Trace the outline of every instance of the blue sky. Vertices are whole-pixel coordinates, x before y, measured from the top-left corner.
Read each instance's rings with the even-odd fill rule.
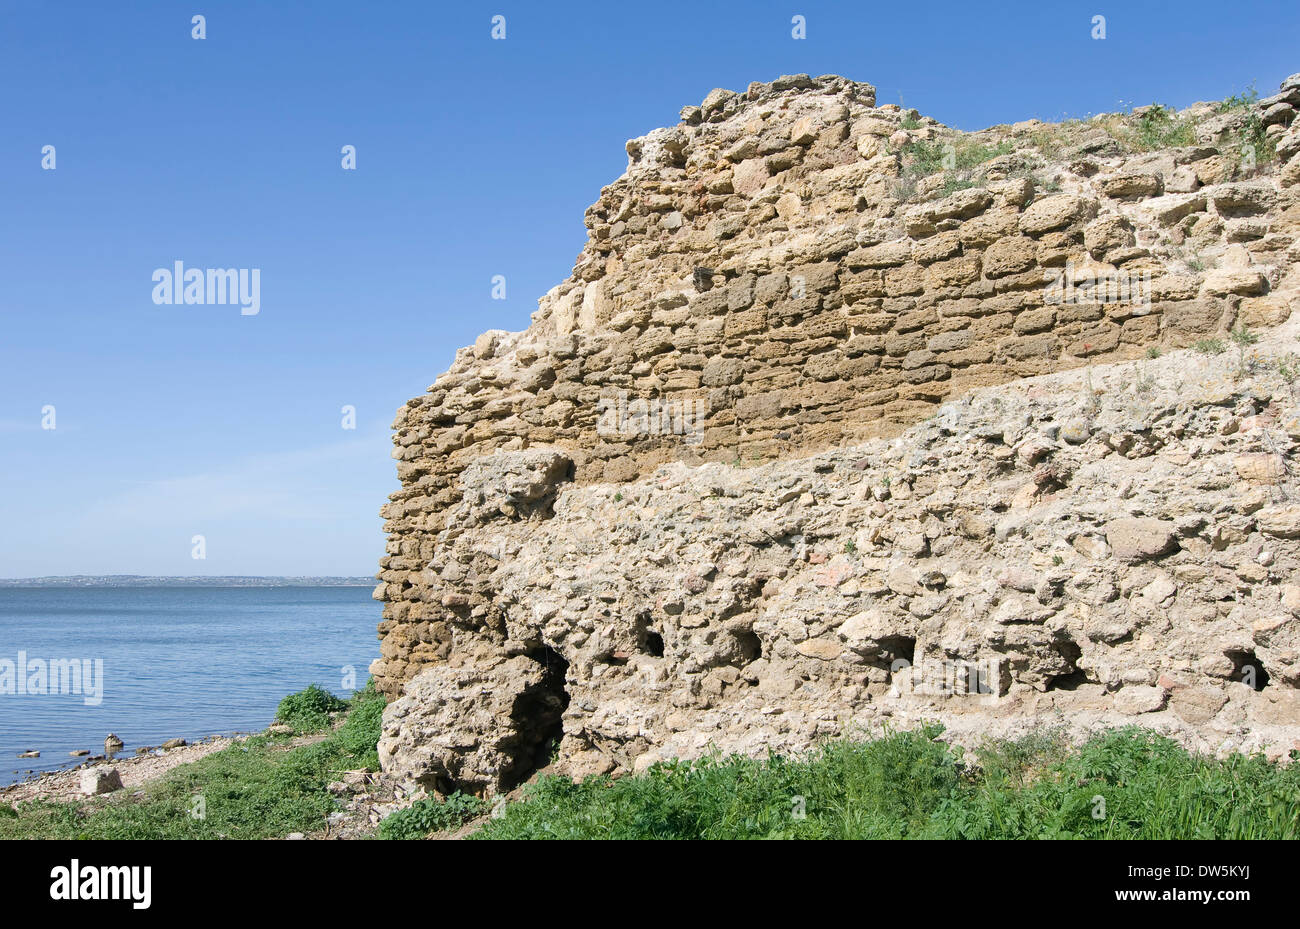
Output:
[[[566,276],[585,239],[581,213],[625,167],[624,141],[666,124],[717,85],[736,89],[786,73],[837,73],[877,85],[879,103],[900,101],[964,130],[1029,118],[1058,119],[1155,101],[1176,105],[1227,96],[1255,82],[1263,95],[1300,67],[1300,5],[1239,3],[943,4],[708,2],[639,4],[242,2],[0,2],[0,282],[0,576],[87,573],[230,574],[371,574],[384,547],[378,508],[397,485],[387,431],[397,407],[425,388],[482,329],[524,329],[540,295]],[[178,260],[190,267],[260,268],[261,311],[245,317],[235,305],[154,305],[152,273]],[[341,169],[343,145],[356,145],[357,171]],[[506,276],[507,300],[491,300],[491,278]],[[494,13],[506,16],[506,40],[489,37]],[[191,39],[193,14],[206,16],[207,38]],[[806,17],[807,39],[790,38],[794,14]],[[356,430],[341,429],[343,405],[356,407]],[[41,170],[45,145],[56,146],[56,170]],[[1106,40],[1090,38],[1096,14],[1106,16]],[[192,559],[192,536],[205,536],[206,559]],[[46,405],[55,406],[55,430],[41,428]]]

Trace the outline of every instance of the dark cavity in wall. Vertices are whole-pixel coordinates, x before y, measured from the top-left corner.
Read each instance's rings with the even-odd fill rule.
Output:
[[[1073,639],[1064,635],[1056,644],[1056,649],[1065,661],[1071,666],[1072,670],[1052,677],[1046,684],[1045,690],[1073,691],[1088,681],[1086,672],[1078,668],[1077,663],[1082,656],[1081,648]]]
[[[1089,682],[1085,671],[1077,669],[1071,672],[1053,676],[1045,685],[1045,691],[1059,690],[1064,691],[1074,691],[1081,686]]]
[[[635,618],[634,625],[638,652],[657,658],[665,656],[665,645],[662,633],[650,627],[651,619],[651,613],[647,611],[638,614]]]
[[[1233,662],[1234,668],[1230,677],[1232,681],[1246,684],[1258,692],[1270,683],[1270,676],[1253,651],[1243,651],[1233,650],[1224,652],[1226,656]]]
[[[912,664],[915,659],[915,649],[916,641],[914,637],[904,636],[891,636],[880,639],[881,657],[885,664],[892,667],[893,663],[900,660]]]
[[[642,650],[644,653],[653,657],[663,657],[664,653],[664,642],[661,634],[653,630],[646,630],[643,641]]]
[[[503,779],[503,788],[508,791],[524,782],[537,770],[547,765],[554,750],[563,736],[563,713],[569,704],[570,696],[566,688],[567,662],[548,645],[528,653],[528,657],[538,662],[544,668],[541,680],[518,696],[512,708],[511,719],[515,722],[517,745],[513,755],[514,763],[508,777]]]
[[[741,629],[731,632],[735,642],[735,653],[737,657],[736,666],[743,667],[763,656],[761,641],[756,633],[749,629]]]

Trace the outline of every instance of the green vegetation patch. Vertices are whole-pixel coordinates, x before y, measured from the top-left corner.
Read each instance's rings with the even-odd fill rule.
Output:
[[[378,836],[382,839],[400,840],[424,838],[433,833],[455,829],[488,811],[488,803],[478,797],[456,792],[443,800],[424,798],[417,801],[409,808],[392,813],[381,821]]]
[[[1198,145],[1198,130],[1208,118],[1235,113],[1240,117],[1213,142],[1213,147],[1233,165],[1232,176],[1250,176],[1257,167],[1276,160],[1276,145],[1267,138],[1264,125],[1257,108],[1259,96],[1253,87],[1241,93],[1231,95],[1208,109],[1181,113],[1173,107],[1156,104],[1133,111],[1107,114],[1085,119],[1065,119],[1058,123],[1046,124],[1028,132],[1024,140],[1048,161],[1056,161],[1066,157],[1072,147],[1097,130],[1104,131],[1117,143],[1121,151],[1131,153],[1156,151]]]
[[[1007,140],[993,145],[983,144],[970,139],[955,138],[950,140],[920,141],[909,142],[902,150],[906,175],[913,178],[925,177],[941,171],[966,172],[997,157],[1014,152],[1014,142]]]
[[[797,759],[774,756],[762,761],[738,757],[660,764],[638,777],[594,777],[579,783],[558,776],[545,777],[526,788],[525,798],[489,821],[473,838],[655,839],[1060,838],[1300,838],[1300,764],[1274,765],[1261,757],[1236,755],[1220,760],[1191,755],[1173,741],[1136,727],[1107,732],[1073,749],[1059,733],[1040,733],[1021,740],[990,743],[966,762],[959,751],[936,739],[943,728],[931,726],[870,741],[836,741]]]
[[[1045,730],[1017,740],[992,740],[970,754],[939,740],[943,727],[934,724],[865,741],[841,739],[802,755],[758,760],[737,756],[662,763],[635,777],[541,777],[470,837],[488,839],[1044,838],[1161,839],[1212,838],[1300,838],[1300,762],[1271,763],[1259,755],[1216,759],[1189,753],[1174,741],[1137,727],[1104,732],[1074,747],[1060,730]],[[317,831],[338,803],[327,788],[344,770],[377,769],[376,746],[384,700],[370,685],[351,699],[344,723],[317,743],[290,748],[288,736],[261,735],[173,770],[150,785],[141,798],[122,794],[99,801],[24,804],[17,810],[0,806],[0,838],[266,838]],[[381,839],[414,839],[459,828],[487,813],[488,802],[462,793],[442,799],[426,798],[386,818],[378,827]]]
[[[1193,145],[1196,141],[1196,120],[1181,116],[1172,108],[1154,104],[1132,120],[1130,126],[1132,147],[1140,151],[1148,151]]]
[[[385,699],[369,684],[346,702],[314,687],[286,699],[292,707],[338,705],[348,710],[344,723],[316,743],[290,748],[288,735],[257,735],[196,761],[174,768],[147,786],[143,796],[111,795],[103,801],[46,802],[30,803],[0,815],[0,838],[183,839],[259,839],[317,830],[339,805],[326,786],[345,770],[378,769],[376,749]]]
[[[275,721],[291,726],[296,732],[315,732],[327,728],[331,721],[331,713],[339,712],[347,708],[347,703],[329,692],[313,684],[301,691],[284,697],[276,709]]]

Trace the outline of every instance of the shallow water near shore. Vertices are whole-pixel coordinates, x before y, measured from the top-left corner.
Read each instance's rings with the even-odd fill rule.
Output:
[[[170,738],[200,739],[210,735],[261,730],[270,723],[280,698],[313,682],[345,698],[352,691],[344,677],[351,667],[358,687],[365,684],[369,662],[379,655],[375,631],[381,609],[365,587],[165,588],[0,588],[0,785],[81,763],[68,753],[83,749],[102,755],[105,736],[112,731],[126,743],[121,757],[133,757],[138,746],[156,746]],[[21,693],[15,678],[23,655],[28,667],[22,681],[31,682],[36,661],[77,661],[80,670],[91,670],[76,693],[68,693],[74,675],[47,674],[46,693]],[[102,667],[102,699],[96,702],[97,667]],[[27,750],[40,750],[40,758],[17,758]]]

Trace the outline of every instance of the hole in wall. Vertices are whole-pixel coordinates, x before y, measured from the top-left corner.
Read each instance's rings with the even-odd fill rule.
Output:
[[[1234,668],[1230,677],[1232,681],[1246,684],[1256,691],[1260,691],[1269,684],[1271,678],[1253,650],[1247,651],[1231,650],[1224,653],[1233,662]]]
[[[510,714],[516,729],[514,750],[510,752],[514,761],[510,771],[503,779],[504,789],[508,791],[527,780],[536,770],[546,766],[563,736],[563,714],[569,703],[570,697],[566,685],[568,662],[548,645],[527,653],[528,657],[542,665],[543,671],[540,681],[525,689],[515,700]]]
[[[1045,691],[1074,691],[1089,681],[1085,671],[1076,668],[1074,671],[1054,676],[1049,679],[1045,686]]]
[[[762,656],[761,639],[751,630],[738,630],[731,633],[735,642],[735,651],[738,661],[738,667],[746,665]]]
[[[1051,677],[1047,682],[1044,689],[1048,691],[1056,690],[1065,691],[1074,691],[1080,686],[1088,682],[1086,672],[1078,668],[1077,663],[1082,656],[1081,648],[1073,639],[1066,637],[1056,643],[1055,648],[1062,657],[1069,665],[1071,670]]]
[[[916,638],[907,636],[888,636],[880,640],[881,658],[887,666],[892,666],[894,662],[901,660],[910,664],[914,663],[915,656]]]
[[[643,654],[658,658],[664,656],[665,643],[661,633],[650,626],[651,614],[647,611],[637,615],[634,621],[637,649]]]

